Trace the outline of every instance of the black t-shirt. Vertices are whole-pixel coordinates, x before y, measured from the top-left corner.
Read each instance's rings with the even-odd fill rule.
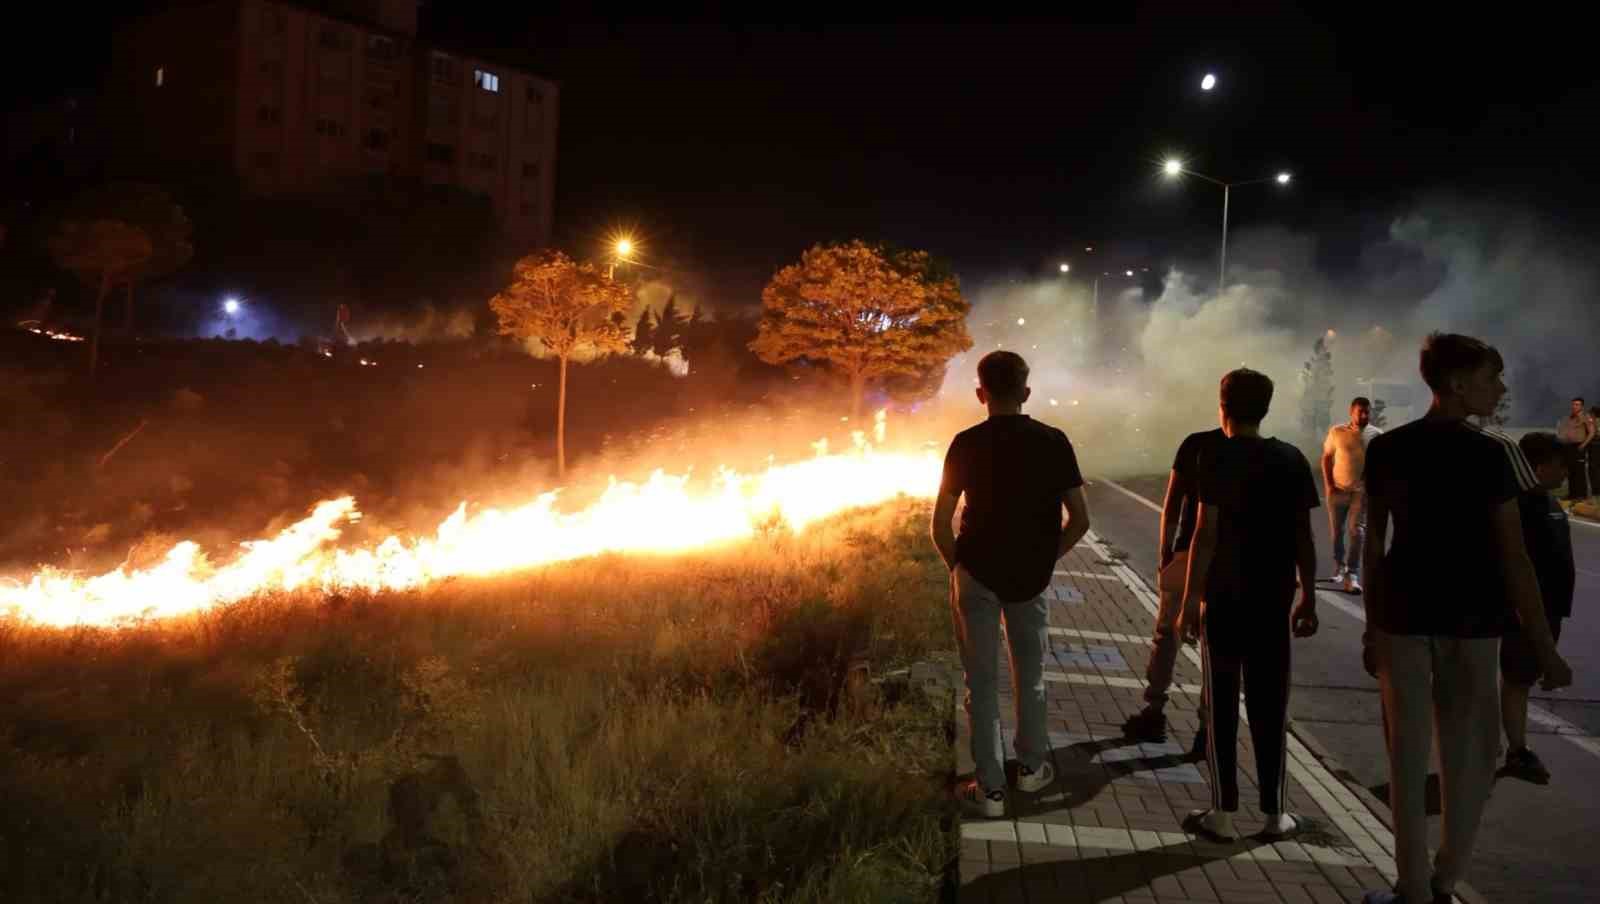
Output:
[[[1297,528],[1306,511],[1321,504],[1308,461],[1296,447],[1276,439],[1239,436],[1222,440],[1200,457],[1199,500],[1208,507],[1218,507],[1218,541],[1206,582],[1205,595],[1209,618],[1232,604],[1282,604],[1286,613],[1296,582]]]
[[[1374,627],[1392,634],[1485,638],[1503,635],[1511,617],[1501,554],[1494,535],[1494,512],[1499,506],[1536,486],[1534,473],[1514,441],[1500,433],[1460,420],[1427,416],[1375,437],[1368,446],[1365,475],[1368,496],[1386,506],[1393,517],[1393,538],[1383,562],[1384,599]]]
[[[1519,495],[1519,506],[1526,547],[1535,569],[1547,618],[1553,619],[1570,617],[1575,586],[1575,564],[1567,513],[1549,492],[1539,489]]]
[[[1005,602],[1023,602],[1042,593],[1051,580],[1062,530],[1062,502],[1065,491],[1084,485],[1073,447],[1063,432],[1023,415],[994,416],[958,434],[951,443],[944,465],[941,493],[966,496],[957,539],[957,560],[971,575]]]
[[[1202,457],[1213,454],[1217,445],[1227,439],[1225,432],[1219,428],[1193,433],[1183,440],[1174,458],[1172,469],[1175,479],[1171,491],[1180,494],[1182,498],[1178,527],[1173,546],[1174,553],[1189,550],[1196,527],[1199,498],[1198,494],[1199,468]]]

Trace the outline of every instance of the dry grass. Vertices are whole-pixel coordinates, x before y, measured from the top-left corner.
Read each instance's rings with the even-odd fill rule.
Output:
[[[459,582],[404,596],[259,599],[187,621],[115,630],[48,631],[0,621],[0,899],[8,902],[703,901],[926,901],[935,897],[952,848],[942,786],[951,767],[942,707],[922,697],[851,691],[845,675],[863,657],[878,671],[950,646],[942,572],[923,538],[925,506],[904,502],[846,515],[799,536],[777,531],[736,550],[676,559],[601,558],[496,581]]]

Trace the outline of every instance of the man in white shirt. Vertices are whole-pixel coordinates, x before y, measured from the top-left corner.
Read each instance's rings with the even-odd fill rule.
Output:
[[[1371,404],[1369,398],[1357,396],[1350,404],[1348,422],[1331,427],[1325,439],[1321,461],[1335,564],[1334,580],[1341,583],[1346,592],[1361,593],[1360,570],[1366,523],[1366,507],[1364,475],[1366,447],[1370,440],[1382,432],[1370,424]]]

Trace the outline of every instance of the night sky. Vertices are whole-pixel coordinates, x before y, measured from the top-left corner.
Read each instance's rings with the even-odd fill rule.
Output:
[[[557,241],[578,255],[594,254],[611,227],[632,225],[661,265],[690,272],[724,304],[751,303],[771,271],[815,241],[858,236],[925,248],[955,264],[968,282],[1007,272],[1040,272],[1087,243],[1119,262],[1161,265],[1212,251],[1221,190],[1193,180],[1173,187],[1155,175],[1161,157],[1177,151],[1196,169],[1226,179],[1255,178],[1287,167],[1297,176],[1290,191],[1262,185],[1234,193],[1233,228],[1274,223],[1321,234],[1323,263],[1336,270],[1413,201],[1439,191],[1517,203],[1579,230],[1595,226],[1591,128],[1600,97],[1590,49],[1576,21],[1399,21],[1395,5],[1362,10],[1343,4],[1338,20],[1273,4],[1232,4],[1231,12],[1199,15],[1200,5],[1146,5],[1076,23],[857,26],[600,23],[437,0],[424,9],[429,28],[525,54],[563,84],[557,211]],[[50,12],[3,62],[12,100],[91,81],[115,16],[96,37],[74,31],[79,15]],[[57,85],[39,79],[43,59],[67,73]],[[1213,93],[1198,90],[1207,70],[1221,79]]]

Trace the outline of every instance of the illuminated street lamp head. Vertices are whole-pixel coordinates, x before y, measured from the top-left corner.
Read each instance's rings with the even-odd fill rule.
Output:
[[[1134,277],[1134,271],[1130,269],[1125,271],[1125,275],[1128,277]]]
[[[1205,91],[1210,91],[1215,87],[1217,80],[1215,74],[1207,73],[1203,78],[1201,82],[1201,88]]]
[[[1275,178],[1276,182],[1281,185],[1286,185],[1290,183],[1292,177],[1289,172],[1279,172]]]
[[[619,238],[615,244],[615,249],[618,256],[625,259],[633,250],[633,242],[628,238]]]
[[[1064,274],[1070,272],[1070,265],[1067,263],[1061,263],[1059,266],[1059,272]]]
[[[1175,177],[1179,175],[1183,172],[1183,164],[1181,160],[1175,158],[1166,160],[1163,166],[1163,170],[1166,175],[1170,177]]]
[[[238,313],[240,309],[240,303],[238,299],[230,297],[225,300],[223,306],[225,312],[230,315],[234,315]]]

